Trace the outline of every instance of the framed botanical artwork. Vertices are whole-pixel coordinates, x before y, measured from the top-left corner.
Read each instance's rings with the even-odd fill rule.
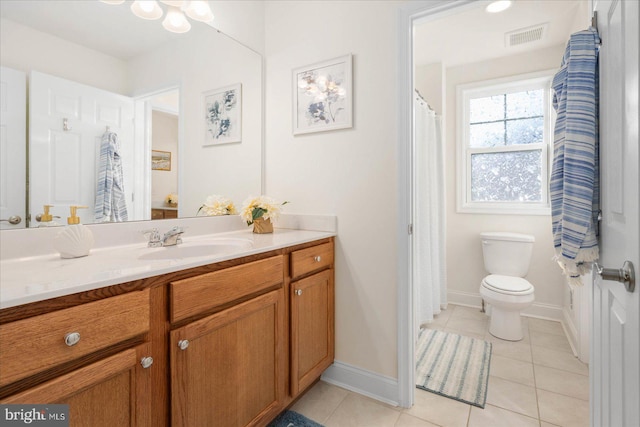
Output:
[[[242,132],[242,103],[241,82],[240,83],[209,91],[203,93],[203,103],[205,122],[204,146],[230,143],[241,142]]]
[[[347,128],[352,127],[352,54],[299,68],[293,70],[293,135]]]
[[[151,167],[152,165],[152,170],[169,171],[171,170],[171,152],[166,151],[152,150],[151,156],[152,158]]]

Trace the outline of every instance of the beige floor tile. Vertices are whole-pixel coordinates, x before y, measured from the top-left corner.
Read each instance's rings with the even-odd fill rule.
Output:
[[[405,413],[402,413],[396,423],[395,427],[438,427],[438,425],[429,422],[412,416]]]
[[[354,393],[349,393],[344,399],[333,413],[324,424],[327,427],[340,427],[344,426],[357,427],[394,427],[400,416],[400,411],[383,404],[378,403],[373,400]]]
[[[409,409],[405,409],[405,413],[441,426],[450,427],[463,427],[467,426],[468,417],[469,417],[470,405],[461,402],[416,388],[414,406]]]
[[[322,381],[320,381],[303,395],[291,408],[293,410],[321,424],[325,422],[349,393],[349,391]]]
[[[530,318],[528,323],[530,331],[535,331],[547,333],[555,335],[565,336],[565,333],[561,323],[557,321],[546,320],[542,319]]]
[[[453,315],[446,324],[447,328],[463,331],[484,336],[487,330],[488,326],[488,321],[484,320],[464,318],[458,318]]]
[[[492,343],[492,354],[504,357],[506,357],[530,363],[532,362],[531,345],[527,342],[513,342],[507,341],[494,337],[489,334],[487,337],[486,334],[484,339]]]
[[[533,362],[535,364],[563,370],[584,375],[589,375],[589,369],[588,365],[582,362],[571,353],[551,349],[543,347],[532,346]]]
[[[554,349],[554,350],[567,352],[572,353],[572,351],[566,336],[562,335],[558,335],[552,334],[532,330],[530,331],[531,343],[532,345],[537,346]]]
[[[538,418],[538,410],[536,392],[535,388],[496,377],[490,375],[489,380],[487,398],[487,403],[492,405],[534,418]]]
[[[430,324],[445,325],[450,318],[452,313],[452,310],[444,310],[440,313],[436,315],[435,315],[433,320]]]
[[[540,427],[561,427],[544,421],[543,421],[540,422]]]
[[[534,366],[536,387],[540,389],[580,399],[588,401],[589,397],[589,380],[588,376],[573,373],[539,365]]]
[[[452,311],[451,318],[462,318],[475,320],[486,321],[488,320],[488,316],[484,313],[480,312],[479,308],[470,307],[462,306],[455,306],[455,309]]]
[[[534,387],[535,386],[534,377],[533,364],[517,360],[496,355],[492,355],[489,374],[494,376],[511,381]]]
[[[539,427],[539,420],[532,418],[490,405],[486,405],[484,409],[481,409],[477,407],[472,407],[468,427]]]
[[[537,391],[540,414],[541,421],[545,421],[553,424],[565,427],[589,427],[589,403],[586,401],[569,397],[538,389]]]

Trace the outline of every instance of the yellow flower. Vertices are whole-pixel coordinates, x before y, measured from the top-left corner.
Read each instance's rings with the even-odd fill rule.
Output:
[[[199,208],[198,212],[203,211],[206,215],[211,216],[229,215],[233,215],[237,213],[235,206],[231,200],[223,196],[217,195],[209,195],[206,199],[203,205]]]
[[[263,195],[259,197],[255,197],[251,196],[244,201],[241,213],[242,219],[250,226],[257,218],[272,219],[276,219],[279,215],[284,204],[288,203],[287,201],[280,203],[269,197]]]

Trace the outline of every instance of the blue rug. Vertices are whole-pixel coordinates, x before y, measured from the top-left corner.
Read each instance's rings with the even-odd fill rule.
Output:
[[[302,415],[292,411],[286,411],[282,413],[267,426],[270,427],[323,427],[322,425],[315,422],[307,418]]]

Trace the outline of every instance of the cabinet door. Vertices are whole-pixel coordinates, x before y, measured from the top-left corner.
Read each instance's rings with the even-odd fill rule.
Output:
[[[187,325],[171,332],[171,352],[172,426],[218,426],[231,427],[264,424],[281,410],[285,392],[285,330],[284,291],[280,289],[255,298]]]
[[[298,281],[291,283],[291,338],[292,342],[291,381],[292,395],[295,396],[315,381],[327,367],[333,363],[334,355],[334,293],[333,270],[330,269]]]
[[[126,350],[22,392],[3,399],[0,404],[25,404],[32,403],[43,404],[48,403],[69,405],[69,426],[77,427],[151,426],[149,369],[143,368],[140,363],[141,358],[145,356],[147,345],[142,345],[136,348]]]

